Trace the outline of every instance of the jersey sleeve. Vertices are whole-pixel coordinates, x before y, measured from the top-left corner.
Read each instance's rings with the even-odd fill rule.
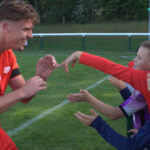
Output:
[[[150,121],[149,119],[146,123],[139,131],[135,136],[128,138],[127,138],[123,136],[118,133],[107,124],[105,122],[99,115],[91,124],[90,126],[96,129],[99,134],[111,145],[118,149],[119,150],[140,150],[146,148],[150,148],[150,141],[149,143],[150,138],[150,134],[148,134],[150,131]]]
[[[10,79],[11,77],[11,79],[19,75],[20,75],[20,71],[19,68],[15,68],[17,69],[13,69],[11,75]]]
[[[12,71],[10,79],[11,77],[11,79],[19,75],[20,75],[19,65],[18,65],[16,57],[12,50],[9,50],[10,54],[11,58],[10,56],[12,63],[11,61],[12,67],[11,65]]]
[[[19,68],[19,65],[18,65],[16,57],[12,50],[11,49],[11,54],[12,66],[12,70],[17,69],[15,68]]]
[[[148,91],[147,86],[147,74],[150,72],[146,71],[143,71],[127,67],[124,66],[113,62],[109,60],[102,57],[93,55],[83,52],[80,57],[79,62],[81,64],[87,65],[94,68],[99,70],[105,73],[110,74],[121,80],[122,80],[130,84],[136,89],[142,93],[146,100],[150,111],[150,91]]]
[[[120,103],[119,107],[127,117],[128,117],[135,113],[136,112],[137,112],[145,108],[147,105],[144,99],[144,98],[140,92],[138,95],[132,95],[125,101],[121,104]]]
[[[130,92],[128,87],[125,88],[119,91],[120,93],[120,94],[124,100],[126,100],[131,96],[131,92]]]
[[[133,68],[134,66],[134,61],[133,60],[128,63],[128,67]]]

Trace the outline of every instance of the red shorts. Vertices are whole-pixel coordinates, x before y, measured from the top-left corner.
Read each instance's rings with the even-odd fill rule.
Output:
[[[15,144],[12,140],[0,126],[0,150],[18,150],[18,149]]]

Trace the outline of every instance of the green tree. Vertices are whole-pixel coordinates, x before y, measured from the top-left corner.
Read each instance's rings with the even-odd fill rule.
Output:
[[[143,20],[147,18],[148,16],[148,10],[147,12],[148,4],[148,0],[129,0],[123,1],[125,0],[101,0],[102,6],[102,15],[103,19],[110,20],[114,19],[127,20],[137,20],[141,19]]]

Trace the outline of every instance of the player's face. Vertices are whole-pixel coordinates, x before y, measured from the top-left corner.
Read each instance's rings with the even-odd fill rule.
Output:
[[[33,23],[31,19],[27,20],[22,20],[18,22],[11,22],[9,25],[8,36],[9,34],[9,42],[10,48],[21,51],[25,49],[24,48],[28,39],[33,38],[32,32],[33,24]]]
[[[148,48],[140,47],[137,53],[137,55],[135,59],[134,60],[135,64],[135,68],[141,70],[145,71],[149,71],[150,69],[150,50],[146,49]]]

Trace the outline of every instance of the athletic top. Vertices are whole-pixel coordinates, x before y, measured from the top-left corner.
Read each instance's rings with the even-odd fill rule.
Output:
[[[128,67],[133,68],[134,66],[134,61],[133,60],[128,63]]]
[[[0,96],[3,96],[7,88],[8,83],[10,79],[15,77],[19,75],[20,75],[19,68],[18,64],[17,63],[16,58],[12,50],[10,49],[9,49],[5,51],[1,54],[0,55]],[[15,144],[11,139],[0,126],[0,150],[18,150]]]
[[[5,92],[7,88],[8,83],[11,77],[12,78],[13,78],[19,75],[20,75],[19,68],[18,64],[17,63],[16,58],[12,50],[10,49],[9,49],[5,51],[1,54],[0,55],[0,96],[4,95]]]
[[[109,60],[102,57],[93,55],[83,52],[80,57],[79,62],[80,63],[86,65],[87,65],[94,68],[99,70],[105,73],[110,74],[121,80],[122,80],[130,84],[136,89],[140,92],[141,92],[145,99],[148,105],[150,111],[150,91],[148,91],[147,84],[147,74],[150,73],[150,71],[143,71],[127,67],[124,66],[113,62]]]
[[[12,140],[0,126],[0,150],[18,150],[18,149],[15,144]]]

